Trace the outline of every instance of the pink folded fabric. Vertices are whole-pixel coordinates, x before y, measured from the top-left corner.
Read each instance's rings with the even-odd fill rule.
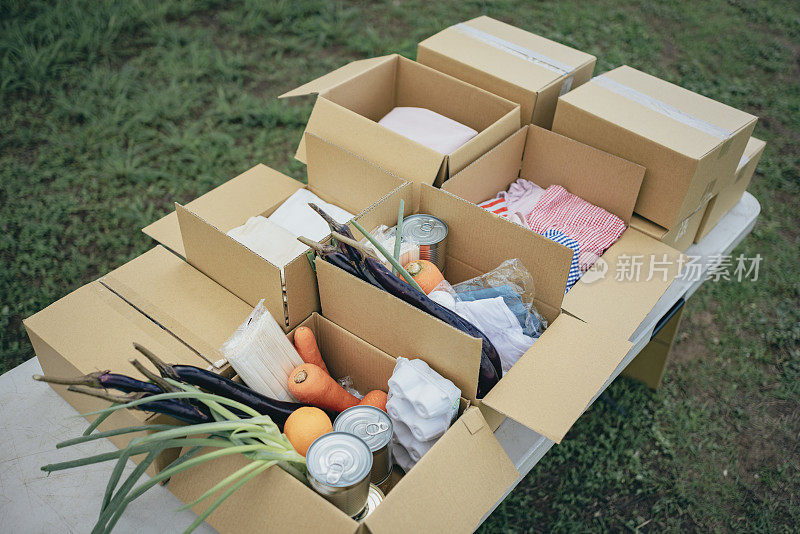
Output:
[[[607,249],[618,239],[626,229],[626,225],[619,217],[572,194],[560,185],[554,185],[547,188],[533,209],[524,216],[529,229],[541,234],[551,229],[557,230],[578,242],[580,250],[579,262],[582,273],[588,270],[603,253]]]

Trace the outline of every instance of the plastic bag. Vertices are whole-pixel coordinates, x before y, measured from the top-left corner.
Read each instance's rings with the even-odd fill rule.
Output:
[[[354,383],[351,376],[347,375],[337,380],[340,386],[346,391],[354,396],[359,399],[363,399],[364,395],[360,394],[357,389],[354,388]]]
[[[384,225],[380,225],[369,233],[391,254],[394,252],[396,227],[390,228]],[[419,259],[419,245],[410,241],[402,239],[399,258],[399,263],[404,266],[411,262]],[[369,240],[363,238],[360,243],[374,252],[374,256],[388,268],[392,270],[392,266],[386,259],[372,244]]]
[[[292,401],[294,399],[288,389],[288,378],[294,368],[304,363],[281,328],[263,304],[262,298],[247,318],[221,347],[220,351],[244,382],[250,387],[258,392],[278,400]]]
[[[538,338],[548,326],[546,319],[540,314],[533,304],[535,292],[533,279],[519,259],[515,258],[505,261],[496,268],[478,277],[456,284],[452,288],[458,299],[464,301],[480,300],[500,296],[517,318],[524,334],[533,338]]]

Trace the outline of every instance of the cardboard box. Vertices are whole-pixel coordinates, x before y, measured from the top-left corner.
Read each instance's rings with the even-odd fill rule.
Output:
[[[622,372],[622,375],[642,382],[653,390],[658,390],[662,382],[667,362],[675,341],[680,324],[685,302],[681,299],[673,309],[657,324],[650,341]]]
[[[458,531],[474,529],[484,514],[519,476],[478,409],[465,410],[456,422],[413,469],[403,477],[398,472],[386,499],[365,522],[370,532],[413,531],[434,526]],[[363,532],[364,528],[280,468],[273,467],[226,500],[209,518],[208,522],[221,533],[264,531],[288,531]],[[302,324],[312,328],[332,376],[339,377],[349,374],[358,390],[386,389],[396,360],[316,312]],[[235,456],[209,462],[173,477],[167,487],[184,502],[191,502],[220,480],[246,464],[246,458]],[[210,504],[209,500],[193,508],[199,514]]]
[[[679,251],[684,252],[692,245],[694,238],[700,227],[706,211],[713,199],[712,200],[698,207],[678,224],[670,230],[668,230],[637,214],[634,214],[631,221],[631,226],[643,233]]]
[[[756,168],[766,145],[764,141],[751,137],[740,160],[736,171],[729,180],[725,181],[718,194],[710,201],[694,238],[696,244],[711,231],[725,214],[738,203],[750,183]]]
[[[405,182],[371,163],[347,153],[340,148],[311,134],[305,134],[309,154],[307,186],[261,163],[184,207],[176,203],[176,211],[144,229],[147,234],[169,247],[183,251],[188,262],[252,306],[265,298],[265,305],[274,317],[285,317],[279,321],[287,332],[319,308],[314,272],[306,255],[302,253],[281,269],[226,234],[230,230],[244,223],[249,217],[257,215],[268,216],[298,189],[306,188],[326,201],[337,205],[354,214],[358,214]],[[183,247],[177,245],[179,235]]]
[[[521,105],[521,125],[532,123],[549,129],[552,123],[558,97],[590,80],[594,70],[596,57],[486,16],[482,16],[450,27],[417,44],[417,61]]]
[[[666,230],[672,230],[709,201],[720,189],[718,178],[733,173],[757,121],[756,117],[626,66],[622,66],[594,78],[589,82],[559,98],[552,130],[643,166],[646,171],[634,212]]]
[[[157,247],[97,280],[76,290],[23,321],[45,375],[70,378],[102,370],[110,370],[133,376],[139,375],[127,360],[135,357],[156,371],[133,347],[133,341],[142,344],[167,361],[194,365],[205,368],[218,359],[215,351],[251,311],[251,307],[162,247]],[[150,417],[146,412],[126,410],[117,412],[100,425],[100,431],[149,423],[176,422],[165,416]],[[107,407],[106,401],[67,391],[65,386],[53,385],[54,389],[82,414]],[[164,452],[149,469],[150,475],[159,471],[177,456],[178,450]],[[119,447],[126,446],[132,436],[117,436],[109,439]]]
[[[463,396],[478,406],[494,428],[507,416],[559,443],[630,348],[628,342],[560,311],[571,255],[570,250],[514,224],[499,218],[455,196],[424,184],[407,184],[358,218],[366,229],[396,221],[400,199],[405,200],[406,216],[415,213],[435,214],[449,225],[445,276],[453,284],[487,272],[509,258],[519,258],[534,279],[536,308],[549,320],[550,326],[531,348],[480,402],[476,397],[481,342],[433,317],[323,261],[316,262],[323,315],[380,349],[394,356],[419,357],[460,388]]]
[[[439,184],[497,144],[519,128],[519,106],[507,100],[428,67],[395,54],[353,62],[285,94],[281,98],[313,94],[318,96],[307,125],[306,130],[376,164],[404,179]],[[423,107],[470,127],[480,133],[449,155],[439,153],[377,124],[393,108],[401,106]],[[304,139],[298,149],[296,157],[303,162],[307,162],[307,147]]]
[[[475,204],[494,197],[519,178],[527,179],[542,187],[561,185],[571,193],[616,215],[629,224],[633,209],[645,170],[638,165],[537,126],[529,126],[522,129],[444,184],[443,189]],[[571,315],[623,339],[628,339],[669,286],[679,267],[678,252],[633,228],[629,227],[615,244],[608,249],[594,268],[585,273],[563,298],[561,308]],[[641,259],[640,274],[634,281],[620,276],[620,269],[633,262]],[[658,267],[657,261],[664,264],[665,274],[649,277],[650,269]],[[532,231],[504,220],[524,233],[539,236]],[[486,211],[491,217],[500,218]],[[605,265],[606,271],[599,270]]]

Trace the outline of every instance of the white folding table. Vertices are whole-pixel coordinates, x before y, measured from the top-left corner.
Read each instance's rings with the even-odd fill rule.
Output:
[[[61,450],[54,449],[57,442],[80,435],[88,424],[71,406],[48,386],[32,381],[31,375],[42,372],[37,359],[33,358],[0,376],[0,532],[30,533],[69,532],[83,533],[90,531],[99,512],[99,507],[113,463],[109,462],[46,475],[39,469],[42,465],[88,455],[114,451],[116,446],[104,439]],[[595,398],[611,383],[648,343],[658,322],[681,299],[688,299],[705,280],[705,274],[751,232],[760,211],[760,205],[752,195],[746,192],[741,200],[702,241],[686,250],[686,255],[702,257],[702,275],[690,278],[675,280],[631,337],[632,348]],[[137,534],[181,531],[197,517],[191,510],[175,512],[183,504],[163,486],[156,486],[132,503],[115,528],[115,532]],[[520,478],[506,491],[505,498],[555,443],[551,440],[507,418],[494,433],[520,473]],[[215,532],[209,525],[203,523],[196,533]],[[130,460],[126,473],[134,468]]]

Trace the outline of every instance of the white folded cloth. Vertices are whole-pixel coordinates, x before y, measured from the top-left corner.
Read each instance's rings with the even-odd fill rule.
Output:
[[[450,154],[479,133],[475,130],[449,118],[427,109],[415,107],[396,107],[380,120],[379,124],[401,135],[417,142],[442,154]]]
[[[299,242],[293,234],[262,216],[249,217],[246,223],[227,232],[229,236],[241,243],[277,267],[282,268],[299,255],[305,252],[309,248]]]
[[[326,238],[330,233],[330,228],[320,215],[308,206],[308,203],[315,203],[338,222],[343,224],[349,222],[354,215],[337,206],[324,201],[312,192],[306,189],[299,189],[278,207],[267,219],[271,222],[287,230],[295,236],[303,236],[316,241]]]

